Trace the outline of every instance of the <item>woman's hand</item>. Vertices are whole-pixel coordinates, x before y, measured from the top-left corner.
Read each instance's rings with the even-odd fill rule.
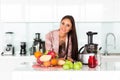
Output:
[[[65,58],[64,58],[60,58],[58,59],[65,60]]]
[[[67,61],[68,60],[72,62],[74,62],[74,61],[71,57],[67,57]]]

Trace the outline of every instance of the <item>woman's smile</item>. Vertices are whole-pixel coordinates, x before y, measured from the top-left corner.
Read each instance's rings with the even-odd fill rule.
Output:
[[[69,32],[72,28],[72,25],[69,19],[65,19],[61,21],[60,29],[61,33],[65,33],[65,34]]]

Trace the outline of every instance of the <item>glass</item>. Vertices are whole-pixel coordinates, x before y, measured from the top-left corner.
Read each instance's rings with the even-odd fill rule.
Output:
[[[95,57],[96,56],[89,56],[88,63],[89,68],[95,68],[97,65],[97,61]]]

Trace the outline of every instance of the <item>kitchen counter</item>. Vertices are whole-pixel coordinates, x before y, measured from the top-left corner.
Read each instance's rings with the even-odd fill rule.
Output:
[[[37,80],[68,80],[87,80],[89,79],[96,80],[96,76],[97,77],[103,80],[120,80],[120,75],[119,77],[120,69],[120,60],[119,56],[102,56],[102,60],[101,58],[102,63],[101,65],[96,67],[97,68],[90,68],[86,65],[83,65],[83,68],[80,70],[74,71],[76,70],[63,70],[62,68],[52,69],[43,68],[41,69],[36,69],[32,68],[32,64],[33,65],[35,61],[35,57],[33,56],[0,56],[0,63],[1,67],[0,71],[2,75],[0,78],[6,80]],[[7,74],[7,78],[6,76]]]
[[[120,62],[104,62],[99,66],[98,66],[95,68],[89,68],[88,65],[83,65],[83,68],[80,70],[63,70],[62,68],[52,69],[44,68],[40,69],[36,69],[32,68],[33,63],[24,63],[26,62],[22,63],[15,69],[14,70],[12,74],[12,80],[87,80],[89,79],[96,80],[96,76],[98,78],[100,77],[101,80],[120,80],[120,75],[119,77],[120,69]]]

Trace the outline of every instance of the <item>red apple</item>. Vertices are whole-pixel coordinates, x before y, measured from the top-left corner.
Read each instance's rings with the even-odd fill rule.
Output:
[[[47,55],[51,55],[53,57],[51,58],[56,58],[57,55],[56,54],[54,51],[49,51]]]

